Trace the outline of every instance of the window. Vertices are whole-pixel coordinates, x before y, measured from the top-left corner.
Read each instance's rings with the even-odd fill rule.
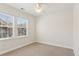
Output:
[[[26,24],[27,26],[27,20],[23,18],[19,18],[19,16],[16,20],[16,24],[17,28],[16,26],[17,30],[17,34],[18,36],[22,36],[26,35],[27,29]]]
[[[27,20],[23,18],[9,15],[5,13],[0,12],[0,36],[1,40],[2,38],[6,39],[4,38],[10,38],[20,36],[26,36],[27,34],[27,26],[28,20]]]
[[[11,37],[13,33],[12,34],[13,26],[12,28],[13,24],[13,16],[3,13],[0,13],[0,38],[2,38]]]

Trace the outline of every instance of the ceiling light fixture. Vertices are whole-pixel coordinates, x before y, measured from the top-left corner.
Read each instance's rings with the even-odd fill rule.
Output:
[[[39,3],[38,2],[35,6],[35,10],[38,14],[39,13],[43,11],[43,8],[41,4]]]

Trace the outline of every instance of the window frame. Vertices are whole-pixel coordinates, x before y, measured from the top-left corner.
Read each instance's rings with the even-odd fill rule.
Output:
[[[5,12],[0,11],[0,13],[3,13],[4,15],[8,15],[12,16],[12,36],[11,37],[7,37],[3,38],[5,37],[1,38],[0,39],[1,40],[12,39],[13,37],[13,18],[14,16]],[[9,28],[11,27],[6,26]],[[2,25],[1,24],[1,26],[2,26]]]
[[[28,24],[29,20],[24,17],[17,16],[15,16],[5,12],[0,12],[6,14],[13,16],[11,17],[13,17],[12,21],[13,19],[12,24],[13,22],[12,27],[12,36],[11,37],[1,38],[0,39],[1,40],[6,40],[16,38],[28,37]],[[17,17],[19,17],[24,19],[27,20],[26,25],[26,35],[25,35],[20,36],[16,35],[15,31],[16,33],[16,20],[15,22],[16,18]]]
[[[18,36],[16,33],[16,38],[27,37],[28,37],[28,21],[27,19],[26,27],[26,35]],[[21,17],[19,18],[24,18],[22,19],[26,20],[25,18]],[[15,28],[16,28],[16,24],[15,24]],[[17,30],[17,29],[14,30],[18,31]],[[16,16],[15,19],[17,18]],[[16,23],[16,21],[14,22]]]

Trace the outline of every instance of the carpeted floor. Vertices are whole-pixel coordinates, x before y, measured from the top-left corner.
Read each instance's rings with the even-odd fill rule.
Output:
[[[3,56],[74,56],[73,50],[65,48],[54,46],[44,44],[38,43],[34,43],[29,45],[15,50],[2,55]]]

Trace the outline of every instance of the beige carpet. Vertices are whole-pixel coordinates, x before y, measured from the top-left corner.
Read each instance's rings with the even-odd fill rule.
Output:
[[[2,55],[3,56],[74,56],[73,51],[73,50],[65,48],[64,48],[53,46],[48,45],[39,43],[34,43],[32,44],[31,44],[22,48],[20,48],[15,50]]]

